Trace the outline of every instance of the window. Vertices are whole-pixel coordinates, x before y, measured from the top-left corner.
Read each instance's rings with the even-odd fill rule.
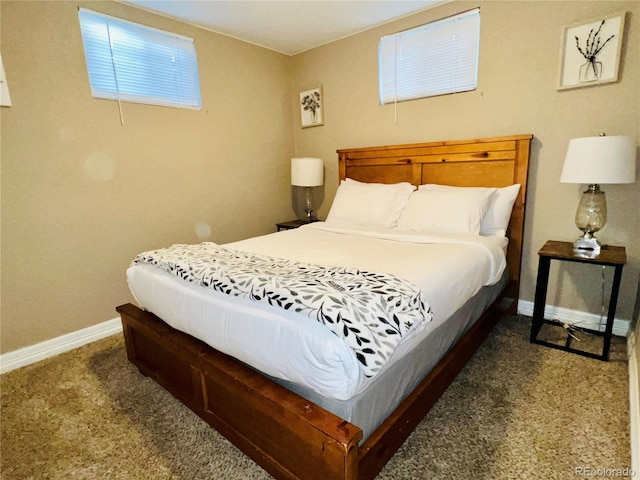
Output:
[[[477,74],[480,24],[480,12],[479,8],[381,38],[379,44],[379,87],[381,104],[458,92],[473,90],[477,87]]]
[[[196,55],[194,43],[191,39],[83,9],[78,11],[92,95],[97,98],[113,99],[138,103],[197,109],[201,108],[200,90]]]

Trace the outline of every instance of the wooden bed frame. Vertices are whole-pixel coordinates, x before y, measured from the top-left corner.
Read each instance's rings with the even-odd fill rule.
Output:
[[[504,311],[515,312],[518,295],[531,134],[492,138],[338,150],[340,179],[350,178],[367,182],[391,183],[408,181],[414,184],[437,183],[461,186],[507,186],[519,182],[521,188],[514,207],[508,233],[509,241],[508,253],[509,283],[505,291],[442,359],[432,371],[381,425],[361,444],[363,433],[361,429],[292,392],[236,360],[213,349],[204,343],[170,327],[154,315],[131,304],[116,307],[122,318],[128,358],[143,374],[151,377],[276,478],[281,479],[330,480],[367,480],[375,477],[439,398],[485,339]]]

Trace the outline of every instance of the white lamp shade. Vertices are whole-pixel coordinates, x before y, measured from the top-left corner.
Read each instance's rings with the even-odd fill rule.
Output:
[[[303,157],[291,158],[291,184],[294,186],[301,186],[308,187],[319,186],[323,184],[324,169],[323,166],[323,160],[319,158]]]
[[[636,175],[636,147],[634,139],[628,136],[597,136],[572,139],[569,143],[560,180],[561,183],[598,184],[611,184],[634,183]]]

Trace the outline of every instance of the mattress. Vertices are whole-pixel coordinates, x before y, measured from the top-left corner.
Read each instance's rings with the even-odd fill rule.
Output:
[[[329,266],[345,266],[392,274],[409,281],[422,290],[432,309],[433,321],[422,324],[403,339],[383,369],[373,378],[364,376],[353,351],[339,338],[315,320],[297,313],[227,295],[186,282],[150,265],[134,265],[126,271],[131,292],[141,307],[157,315],[171,326],[203,341],[218,350],[234,357],[271,377],[329,399],[344,401],[360,396],[374,381],[401,360],[460,309],[485,286],[494,285],[502,278],[506,264],[504,252],[507,240],[503,237],[484,237],[472,235],[430,235],[388,230],[371,230],[331,226],[318,222],[303,227],[227,244],[226,248]]]

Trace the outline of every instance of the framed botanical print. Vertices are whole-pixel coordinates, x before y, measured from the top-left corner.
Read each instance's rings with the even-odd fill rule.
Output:
[[[10,95],[2,61],[1,54],[0,55],[0,106],[5,106],[9,107],[12,106]]]
[[[314,89],[305,91],[300,93],[301,124],[303,128],[319,126],[324,124],[323,99],[322,92],[322,88],[320,87]]]
[[[626,12],[622,12],[564,28],[563,32],[560,67],[559,90],[590,86],[618,81],[620,58],[623,39]]]

